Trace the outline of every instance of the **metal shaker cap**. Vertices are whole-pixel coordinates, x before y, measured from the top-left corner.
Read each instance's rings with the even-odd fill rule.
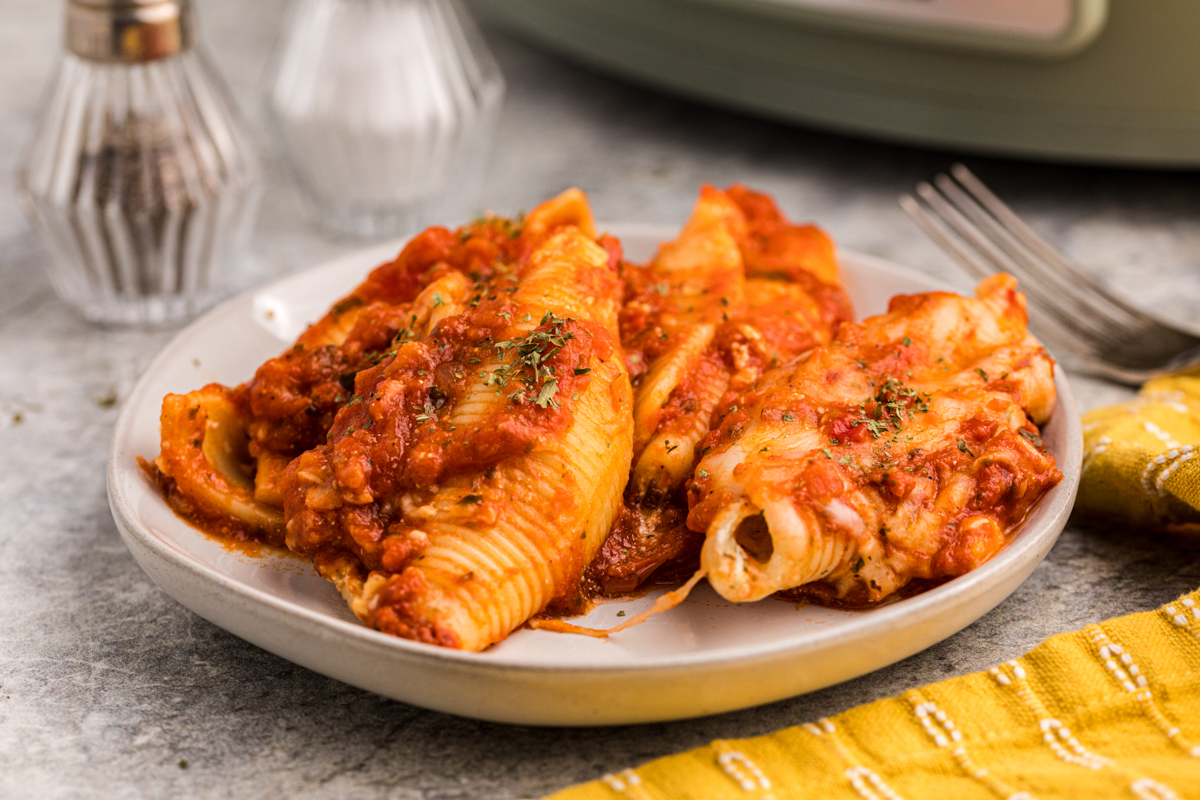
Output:
[[[135,63],[151,61],[180,53],[190,48],[194,38],[194,25],[190,0],[67,0],[66,46],[70,52],[82,58],[109,63]]]

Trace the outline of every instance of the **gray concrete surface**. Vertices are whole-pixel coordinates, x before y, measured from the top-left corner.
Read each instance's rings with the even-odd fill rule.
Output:
[[[1141,531],[1073,522],[1051,554],[1019,591],[976,624],[932,649],[851,683],[769,706],[696,721],[609,729],[553,730],[514,728],[460,719],[381,699],[278,659],[196,617],[157,588],[138,568],[119,540],[106,503],[103,469],[117,404],[171,333],[98,330],[78,319],[43,286],[0,320],[0,797],[474,798],[528,798],[720,737],[758,735],[1018,655],[1053,634],[1095,620],[1156,606],[1200,584],[1200,544],[1168,540]],[[843,246],[875,253],[969,286],[897,208],[896,195],[956,159],[954,154],[909,149],[781,126],[692,105],[594,74],[485,27],[511,89],[480,206],[512,212],[575,183],[589,191],[601,219],[682,222],[699,183],[743,181],[774,193],[791,216],[819,220]],[[969,163],[1032,220],[1096,272],[1144,304],[1180,321],[1193,318],[1200,287],[1200,183],[1194,174],[1088,169],[969,158]],[[26,226],[13,197],[13,168],[59,46],[62,3],[45,0],[0,0],[0,266],[15,266]],[[200,4],[203,37],[255,124],[258,83],[283,0],[206,0]],[[249,259],[235,281],[240,288],[313,263],[348,246],[316,235],[275,168]],[[1125,390],[1080,378],[1075,386],[1085,409],[1125,396]]]

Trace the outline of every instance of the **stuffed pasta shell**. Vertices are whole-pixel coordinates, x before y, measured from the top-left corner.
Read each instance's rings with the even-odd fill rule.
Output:
[[[734,405],[720,410],[720,422],[708,438],[689,490],[689,526],[705,533],[701,567],[715,590],[730,601],[753,601],[787,589],[827,603],[855,606],[877,603],[915,582],[939,581],[968,572],[998,552],[1035,503],[1063,477],[1042,445],[1037,426],[1046,422],[1054,409],[1053,361],[1027,330],[1024,300],[1011,276],[998,275],[981,282],[974,299],[941,292],[893,298],[888,313],[842,327],[835,341],[764,374]]]
[[[703,538],[685,525],[687,509],[683,488],[693,473],[697,446],[708,435],[715,411],[749,388],[765,369],[830,340],[842,322],[850,318],[850,303],[840,284],[833,244],[817,227],[789,224],[770,198],[737,185],[724,191],[704,186],[686,225],[676,239],[664,244],[646,267],[626,266],[626,304],[622,311],[622,338],[636,382],[633,417],[633,462],[624,511],[591,573],[605,594],[628,593],[666,564],[665,581],[679,576],[675,566],[691,573]]]
[[[487,217],[458,230],[430,227],[305,331],[291,349],[263,364],[249,382],[233,389],[216,384],[163,399],[160,455],[141,466],[177,513],[217,536],[280,544],[312,557],[317,570],[335,584],[363,622],[390,633],[450,647],[481,650],[547,607],[567,613],[585,605],[581,576],[610,528],[630,471],[632,393],[618,335],[620,245],[609,236],[597,236],[583,192],[570,190],[515,220]]]
[[[327,441],[289,463],[282,481],[288,548],[313,556],[318,571],[336,583],[355,614],[372,627],[406,638],[467,650],[482,650],[551,605],[568,610],[583,605],[580,582],[583,571],[607,535],[629,474],[632,393],[616,329],[621,285],[605,250],[577,228],[567,227],[549,238],[511,272],[444,300],[453,310],[424,337],[400,343],[384,362],[357,375],[352,399],[338,412]]]

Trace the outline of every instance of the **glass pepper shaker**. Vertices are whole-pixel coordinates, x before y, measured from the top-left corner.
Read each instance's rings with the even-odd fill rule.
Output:
[[[31,142],[18,173],[18,189],[28,216],[51,256],[50,277],[60,297],[91,320],[106,323],[160,323],[189,317],[216,298],[223,276],[248,235],[260,192],[261,166],[250,137],[222,81],[196,45],[190,0],[67,0],[66,54],[49,88]]]
[[[383,238],[411,233],[426,225],[457,218],[466,212],[481,179],[505,85],[497,65],[467,14],[454,0],[293,0],[268,73],[267,108],[280,146],[317,219],[334,232],[360,238]]]

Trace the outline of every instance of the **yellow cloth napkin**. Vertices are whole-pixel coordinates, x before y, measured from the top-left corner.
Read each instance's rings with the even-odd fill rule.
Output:
[[[1156,611],[1133,614],[1053,637],[1023,657],[984,672],[940,682],[825,719],[752,739],[714,742],[707,747],[669,757],[555,794],[554,800],[795,800],[802,798],[862,800],[1113,798],[1148,800],[1200,799],[1200,590]],[[1200,430],[1200,377],[1173,377],[1150,381],[1132,402],[1091,412],[1084,417],[1085,453],[1078,507],[1085,511],[1158,527],[1200,524]]]
[[[553,795],[554,800],[896,800],[1023,800],[1113,798],[1151,800],[1200,797],[1200,590],[1156,611],[1137,613],[1053,637],[1023,657],[983,672],[943,681],[825,719],[756,738],[713,742],[707,747],[653,761]]]
[[[1083,475],[1076,508],[1090,513],[1126,519],[1143,524],[1171,527],[1200,525],[1200,452],[1200,388],[1200,376],[1159,378],[1148,382],[1131,402],[1092,411],[1083,417],[1084,441]]]

